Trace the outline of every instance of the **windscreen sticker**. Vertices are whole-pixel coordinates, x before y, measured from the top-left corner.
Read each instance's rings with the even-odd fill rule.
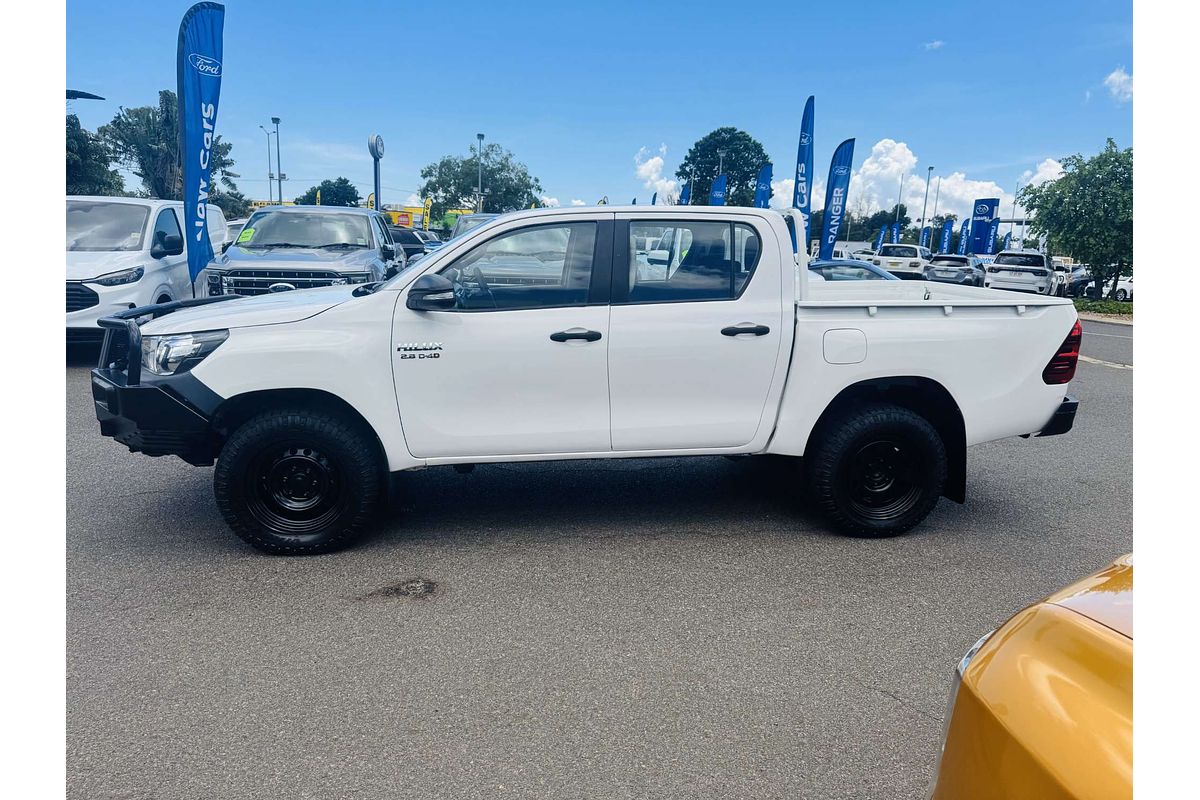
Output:
[[[255,230],[254,228],[244,228],[237,239],[237,243],[241,244],[248,241],[253,237]]]
[[[356,239],[356,243],[359,245],[365,246],[367,243],[365,238],[359,237],[357,238]]]

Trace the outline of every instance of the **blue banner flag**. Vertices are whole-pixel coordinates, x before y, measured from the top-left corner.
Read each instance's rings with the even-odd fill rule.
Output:
[[[878,251],[882,246],[887,233],[887,225],[882,225],[879,232],[877,239],[875,243],[875,250]]]
[[[756,183],[754,199],[754,207],[759,208],[767,208],[771,197],[771,182],[773,169],[772,164],[768,162],[761,167]]]
[[[997,217],[991,221],[988,231],[985,253],[989,255],[996,253],[995,246],[1000,222]]]
[[[1011,231],[1005,234],[1002,245],[1001,250],[1006,250],[1010,249],[1012,235]]]
[[[940,241],[939,243],[938,252],[944,254],[949,252],[953,233],[954,223],[954,219],[946,219],[943,224]]]
[[[832,158],[826,187],[825,208],[823,216],[823,227],[818,258],[822,260],[830,260],[833,256],[833,249],[841,233],[845,218],[846,206],[854,147],[854,139],[847,139],[838,146]]]
[[[691,187],[690,182],[683,187],[678,203],[680,205],[689,205],[690,203]]]
[[[928,247],[931,235],[931,226],[924,226],[921,231],[920,236],[920,247]]]
[[[722,174],[716,178],[711,188],[709,206],[724,206],[726,200],[727,176]]]
[[[657,192],[654,192],[652,196],[651,202],[651,206],[656,205],[657,197]]]
[[[183,183],[184,229],[189,274],[192,282],[214,257],[206,219],[207,205],[211,190],[211,161],[222,73],[224,6],[214,2],[202,2],[194,5],[185,13],[179,29],[177,59],[177,83]]]
[[[900,225],[898,222],[892,224],[891,229],[891,243],[900,243]]]
[[[968,251],[968,242],[970,234],[970,219],[964,219],[961,226],[960,233],[960,238],[957,253],[960,255],[965,255]]]
[[[637,204],[637,200],[635,196],[631,201],[631,205],[635,205]]]
[[[997,218],[999,207],[999,198],[985,198],[974,200],[971,229],[972,235],[968,252],[976,254],[988,253],[988,239],[992,221]]]
[[[814,97],[810,95],[805,104],[798,147],[792,206],[800,211],[804,229],[803,233],[806,248],[811,235],[810,226],[811,178],[813,170],[813,143]]]

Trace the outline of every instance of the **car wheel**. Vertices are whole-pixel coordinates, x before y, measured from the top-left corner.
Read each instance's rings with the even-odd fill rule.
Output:
[[[265,412],[246,421],[229,436],[219,456],[214,473],[214,492],[219,511],[235,533],[250,545],[266,553],[296,555],[326,553],[349,545],[361,535],[381,503],[384,471],[377,445],[369,433],[341,416],[321,411],[290,409]]]
[[[899,535],[919,524],[933,509],[941,495],[947,474],[947,458],[944,444],[936,430],[926,419],[906,408],[883,403],[858,406],[825,424],[811,456],[805,459],[809,469],[808,480],[811,496],[841,532],[849,536],[874,538]]]
[[[1128,298],[1127,292],[1123,289],[1118,289],[1115,295],[1116,300],[1123,302],[1127,300]]]

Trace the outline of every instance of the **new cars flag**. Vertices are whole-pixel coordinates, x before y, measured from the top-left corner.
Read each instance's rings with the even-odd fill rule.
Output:
[[[181,129],[181,141],[185,238],[189,274],[192,282],[214,257],[206,219],[207,206],[211,190],[211,161],[222,73],[224,6],[213,2],[201,2],[192,6],[184,15],[179,30],[177,56],[177,79],[179,122]]]
[[[813,170],[813,143],[814,97],[810,95],[805,104],[798,147],[792,206],[799,210],[803,223],[803,237],[806,244],[810,239],[810,211],[811,189],[810,181]],[[793,232],[794,236],[800,232]]]
[[[944,254],[949,252],[953,233],[954,219],[946,219],[943,224],[940,241],[938,249],[938,253]]]
[[[846,201],[849,185],[855,139],[847,139],[838,146],[832,158],[826,187],[825,208],[823,216],[823,227],[818,256],[820,260],[830,260],[833,256],[833,249],[839,237],[845,217]]]
[[[759,208],[768,208],[771,192],[772,165],[768,162],[762,166],[758,175],[755,188],[754,203],[754,207]]]
[[[709,206],[724,206],[726,200],[727,176],[722,174],[714,182],[711,189]]]
[[[970,234],[970,219],[964,219],[960,231],[960,237],[958,249],[957,251],[959,255],[964,255],[968,253],[968,242]]]

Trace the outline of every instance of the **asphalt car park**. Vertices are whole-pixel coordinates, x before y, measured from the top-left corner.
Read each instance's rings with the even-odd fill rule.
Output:
[[[917,798],[925,795],[936,757],[954,662],[976,639],[1022,607],[1131,550],[1132,327],[1085,321],[1081,363],[1070,391],[1082,401],[1074,430],[1065,436],[1006,440],[971,448],[966,505],[942,501],[924,525],[899,539],[861,540],[838,537],[797,497],[795,476],[778,460],[709,458],[478,466],[470,475],[439,467],[405,475],[399,499],[376,533],[351,550],[314,558],[271,558],[245,547],[224,525],[211,499],[211,470],[133,455],[98,433],[87,378],[94,349],[67,352],[67,774],[71,797],[706,797]]]

